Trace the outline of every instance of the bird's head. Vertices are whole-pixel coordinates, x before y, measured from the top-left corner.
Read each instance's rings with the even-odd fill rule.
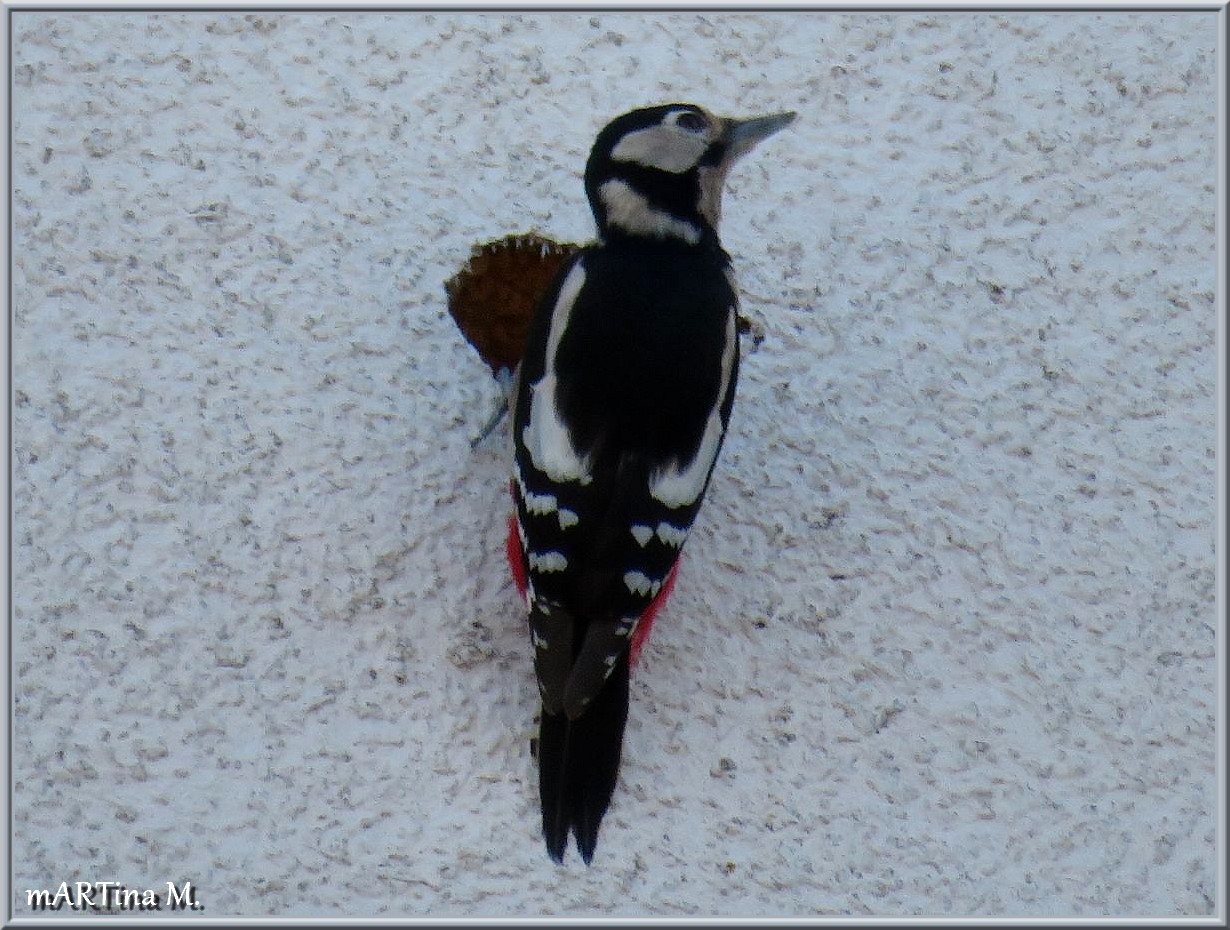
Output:
[[[720,217],[723,184],[731,165],[761,141],[791,123],[797,114],[788,112],[743,119],[716,117],[697,105],[679,103],[656,106],[631,111],[613,120],[599,133],[588,160],[585,175],[586,191],[601,234],[671,239],[697,244],[708,234],[715,237]]]

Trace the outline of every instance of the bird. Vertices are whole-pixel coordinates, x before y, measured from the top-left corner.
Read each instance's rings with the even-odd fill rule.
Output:
[[[516,584],[524,599],[541,706],[537,746],[543,835],[550,858],[562,865],[571,834],[586,866],[592,864],[600,826],[616,787],[628,710],[630,667],[674,581],[681,552],[701,505],[730,420],[739,368],[738,297],[730,259],[718,236],[723,186],[733,164],[763,140],[790,124],[797,114],[784,112],[750,118],[722,118],[695,104],[673,103],[640,108],[614,118],[598,134],[585,164],[584,187],[597,227],[597,238],[569,256],[543,294],[533,315],[512,387],[512,499],[507,552]]]

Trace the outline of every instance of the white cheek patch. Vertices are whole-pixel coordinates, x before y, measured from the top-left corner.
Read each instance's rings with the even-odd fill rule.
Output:
[[[674,508],[689,506],[699,498],[717,453],[724,430],[719,410],[729,391],[737,340],[736,316],[733,307],[728,317],[726,339],[722,359],[722,385],[708,418],[705,430],[696,451],[688,463],[671,462],[651,473],[649,488],[652,497],[667,507]]]
[[[606,209],[608,223],[629,232],[665,238],[680,238],[691,244],[699,243],[702,233],[695,224],[653,207],[645,198],[624,181],[610,180],[599,186],[598,193]]]
[[[553,312],[546,350],[546,369],[542,378],[530,386],[531,395],[529,420],[522,433],[522,440],[535,467],[556,482],[577,481],[586,485],[591,479],[588,462],[574,447],[568,429],[560,417],[556,400],[557,379],[554,366],[558,346],[586,277],[582,263],[577,261],[563,283]],[[552,510],[557,502],[551,497]]]
[[[635,131],[624,136],[611,152],[612,161],[630,163],[678,174],[690,170],[699,160],[707,148],[707,142],[704,138],[670,126],[658,125]]]

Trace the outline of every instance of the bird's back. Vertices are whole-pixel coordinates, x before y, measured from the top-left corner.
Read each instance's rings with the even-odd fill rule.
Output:
[[[560,381],[557,395],[564,418],[571,425],[577,447],[594,451],[597,465],[633,452],[652,465],[690,455],[695,449],[707,417],[719,394],[729,317],[735,312],[736,297],[726,273],[728,262],[719,248],[651,246],[636,240],[607,243],[585,250],[578,259],[584,263],[586,284],[573,310],[570,325],[558,347],[557,369],[570,375]]]

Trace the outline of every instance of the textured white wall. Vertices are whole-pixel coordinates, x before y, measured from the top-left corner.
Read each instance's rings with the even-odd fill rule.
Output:
[[[210,915],[1203,915],[1214,909],[1215,14],[1036,14],[93,14],[15,12],[14,26],[14,907],[24,916],[24,890],[89,878],[142,887],[193,879]],[[594,132],[622,109],[675,98],[738,114],[792,108],[801,116],[732,177],[723,236],[766,341],[745,359],[732,431],[672,600],[637,673],[621,783],[592,868],[552,866],[540,845],[530,744],[536,702],[523,619],[502,563],[506,466],[500,440],[469,450],[497,390],[444,313],[442,286],[476,241],[531,228],[568,240],[591,235],[579,175]]]

